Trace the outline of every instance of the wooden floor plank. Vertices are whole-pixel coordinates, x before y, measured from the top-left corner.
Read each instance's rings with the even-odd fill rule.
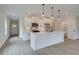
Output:
[[[21,39],[17,37],[14,37],[12,38],[6,42],[6,43],[0,51],[0,54],[3,55],[79,55],[79,40],[71,40],[65,39],[65,42],[58,44],[54,45],[44,48],[40,49],[36,51],[33,50],[30,46],[30,41],[24,41]]]

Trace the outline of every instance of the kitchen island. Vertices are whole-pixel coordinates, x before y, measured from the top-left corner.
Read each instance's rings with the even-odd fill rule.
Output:
[[[38,32],[32,33],[34,32],[30,33],[31,45],[31,46],[33,50],[37,50],[43,48],[56,44],[63,42],[64,42],[64,32],[60,31],[57,31],[53,32]]]

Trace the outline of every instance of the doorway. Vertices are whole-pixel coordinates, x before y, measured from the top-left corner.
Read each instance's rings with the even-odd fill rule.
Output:
[[[10,20],[10,36],[19,36],[19,20]]]
[[[64,32],[64,40],[66,41],[68,38],[68,28],[67,24],[64,24],[63,30]]]
[[[49,23],[45,23],[45,30],[46,32],[50,32],[50,28],[51,28]]]

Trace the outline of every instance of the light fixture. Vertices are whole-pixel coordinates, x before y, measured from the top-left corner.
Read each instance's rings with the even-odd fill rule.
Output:
[[[54,7],[52,5],[51,9],[52,13],[51,11],[52,15],[51,13],[51,19],[54,19],[53,11]]]
[[[42,4],[43,8],[42,11],[43,9],[42,16],[46,16],[43,14],[45,14],[44,12],[44,8],[45,4]]]
[[[56,20],[60,20],[60,10],[58,10],[58,19]]]
[[[51,17],[52,16],[53,18],[53,11],[54,7],[51,7],[52,13]]]
[[[26,28],[29,29],[29,27]]]
[[[45,16],[43,15],[42,15],[43,17]]]

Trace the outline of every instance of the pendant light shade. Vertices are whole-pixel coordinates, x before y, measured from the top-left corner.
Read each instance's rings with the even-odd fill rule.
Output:
[[[51,7],[52,13],[51,17],[52,16],[53,18],[53,11],[54,7]]]
[[[45,4],[42,4],[43,8],[42,7],[43,13],[42,11],[42,15],[43,17],[45,13],[44,12],[44,8]]]
[[[51,17],[51,19],[54,19],[54,13],[53,15],[54,9],[53,5],[51,8],[51,14],[52,12]]]
[[[58,19],[56,20],[60,20],[60,11],[62,10],[58,10]]]

